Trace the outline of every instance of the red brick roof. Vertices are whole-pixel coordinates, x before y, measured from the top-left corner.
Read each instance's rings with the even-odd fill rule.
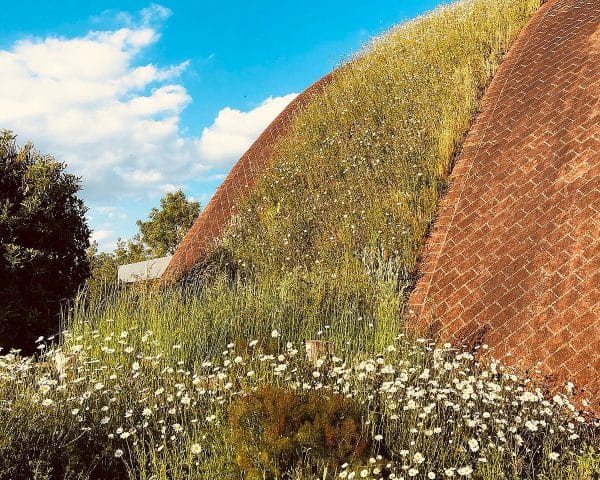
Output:
[[[600,386],[600,0],[553,0],[544,4],[517,39],[486,92],[482,110],[468,136],[451,176],[452,181],[426,247],[419,280],[410,301],[412,320],[424,332],[457,342],[489,344],[492,355],[530,371],[538,361],[554,385],[571,379],[598,408]]]

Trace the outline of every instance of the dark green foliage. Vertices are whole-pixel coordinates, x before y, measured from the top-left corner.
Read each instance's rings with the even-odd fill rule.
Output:
[[[50,414],[44,409],[22,409],[18,405],[12,417],[2,417],[3,426],[0,441],[0,451],[5,461],[0,462],[0,479],[13,480],[19,479],[36,480],[93,480],[127,478],[126,466],[121,460],[114,458],[110,443],[106,439],[105,435],[100,436],[96,433],[81,432],[81,424]],[[18,414],[25,415],[37,428],[29,430],[19,428],[18,423],[22,422]],[[66,417],[70,412],[63,412]]]
[[[313,390],[307,393],[279,387],[265,386],[257,391],[246,395],[229,407],[229,419],[232,430],[232,443],[236,449],[236,463],[245,478],[256,479],[285,477],[297,462],[308,458],[312,459],[305,464],[334,467],[348,459],[360,459],[368,448],[366,433],[362,430],[360,409],[353,400],[338,394],[321,394]]]
[[[150,253],[141,242],[138,234],[132,239],[126,241],[118,238],[116,250],[113,252],[99,252],[97,242],[95,242],[88,248],[87,252],[88,260],[90,264],[91,274],[86,283],[86,298],[93,303],[101,303],[110,300],[116,292],[118,285],[117,275],[119,266],[126,264],[138,262],[151,258]]]
[[[72,299],[89,274],[89,265],[86,255],[90,231],[85,220],[86,207],[77,194],[80,189],[80,179],[65,172],[65,165],[39,153],[29,144],[19,149],[11,132],[5,131],[0,134],[0,346],[20,348],[27,352],[33,351],[34,341],[38,336],[50,334],[58,330],[60,312],[66,301]]]

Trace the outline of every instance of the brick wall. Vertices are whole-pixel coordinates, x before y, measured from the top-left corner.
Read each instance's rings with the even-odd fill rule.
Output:
[[[229,223],[235,211],[236,204],[243,194],[254,185],[260,173],[270,161],[273,151],[273,147],[277,140],[286,134],[295,115],[310,99],[314,94],[320,92],[324,86],[328,84],[335,73],[334,71],[314,83],[301,94],[295,98],[265,130],[237,162],[201,213],[196,221],[181,243],[174,255],[162,279],[169,281],[176,280],[190,270],[218,241]]]
[[[490,345],[490,354],[530,372],[539,361],[542,372],[554,386],[572,379],[599,413],[600,379],[600,0],[552,0],[543,5],[514,44],[485,95],[483,108],[466,140],[451,176],[451,183],[426,246],[421,265],[422,275],[410,300],[411,323],[428,334],[471,346],[478,343]]]

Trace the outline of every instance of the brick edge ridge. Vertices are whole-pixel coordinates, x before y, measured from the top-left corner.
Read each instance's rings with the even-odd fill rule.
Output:
[[[456,212],[457,206],[467,182],[473,162],[473,158],[467,158],[466,152],[474,148],[478,149],[485,141],[488,120],[493,114],[512,70],[518,63],[522,52],[531,37],[543,21],[548,11],[557,4],[559,0],[542,1],[534,14],[517,36],[484,92],[480,108],[468,132],[450,176],[449,186],[438,207],[438,214],[430,229],[430,233],[426,239],[421,256],[416,269],[421,274],[409,299],[408,309],[409,329],[416,331],[426,332],[431,323],[431,312],[428,308],[429,293],[438,261],[445,244],[448,231]]]
[[[262,132],[259,136],[238,160],[224,179],[181,242],[162,276],[161,281],[168,284],[176,281],[188,272],[207,252],[218,240],[226,225],[219,226],[218,231],[204,236],[201,241],[197,238],[203,234],[198,231],[209,217],[215,217],[224,200],[231,207],[229,193],[238,175],[243,174],[246,181],[242,187],[238,187],[233,196],[237,199],[256,182],[256,172],[271,159],[273,146],[281,138],[286,135],[295,117],[310,101],[315,96],[322,92],[325,86],[329,84],[343,66],[328,73],[310,85],[287,105],[280,113]],[[246,168],[253,170],[254,176],[250,179],[246,175]],[[232,214],[224,222],[228,224]],[[256,158],[260,158],[261,162],[255,162]]]

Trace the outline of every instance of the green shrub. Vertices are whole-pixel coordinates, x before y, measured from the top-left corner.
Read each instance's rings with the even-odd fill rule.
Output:
[[[339,394],[329,394],[312,391],[300,392],[286,388],[270,386],[262,386],[256,391],[244,395],[229,407],[229,420],[232,430],[232,442],[236,448],[236,463],[247,479],[281,478],[297,464],[308,458],[307,464],[333,467],[347,460],[361,459],[367,450],[368,442],[362,423],[360,407],[351,399]]]
[[[0,131],[0,347],[21,349],[29,355],[35,352],[35,341],[38,336],[50,336],[56,334],[59,329],[61,309],[66,308],[91,272],[85,250],[89,245],[90,232],[85,217],[87,209],[78,195],[80,188],[80,179],[65,171],[66,165],[36,151],[31,143],[19,148],[16,144],[16,136],[9,131]]]

